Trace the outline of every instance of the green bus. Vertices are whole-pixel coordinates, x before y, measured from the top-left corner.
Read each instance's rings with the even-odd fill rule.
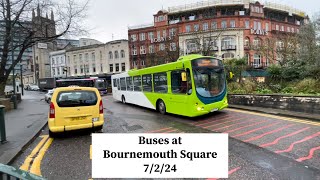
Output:
[[[113,98],[124,103],[129,103],[157,110],[162,114],[169,113],[190,117],[194,117],[206,114],[223,109],[228,107],[227,94],[226,75],[222,61],[214,57],[193,54],[193,55],[182,56],[175,62],[160,65],[141,69],[134,69],[120,74],[112,75],[112,88]]]

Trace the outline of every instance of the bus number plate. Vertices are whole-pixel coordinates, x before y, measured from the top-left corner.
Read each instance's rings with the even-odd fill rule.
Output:
[[[219,111],[218,110],[218,108],[214,108],[216,109],[212,109],[211,112]]]

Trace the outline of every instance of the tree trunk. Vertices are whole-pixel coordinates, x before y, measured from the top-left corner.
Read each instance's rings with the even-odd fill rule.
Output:
[[[6,83],[8,77],[4,76],[5,77],[0,77],[0,97],[4,97],[5,95],[5,91],[4,93],[5,89]]]

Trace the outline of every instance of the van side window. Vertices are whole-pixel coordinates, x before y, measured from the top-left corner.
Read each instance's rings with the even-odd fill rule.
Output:
[[[158,73],[154,74],[154,92],[163,93],[167,93],[168,90],[167,85],[167,73]]]
[[[186,71],[179,70],[177,71],[172,71],[171,74],[171,89],[173,94],[186,94],[187,92],[187,81],[182,81],[182,77],[181,73]]]
[[[141,89],[141,76],[135,76],[134,78],[133,76],[134,90],[135,91],[141,91],[142,87]]]
[[[133,91],[132,78],[133,77],[126,77],[126,79],[127,91]]]
[[[117,87],[116,79],[113,79],[113,87]]]
[[[152,92],[152,75],[143,75],[142,78],[143,91],[150,92]]]
[[[120,78],[120,88],[122,91],[126,91],[126,85],[125,78]]]

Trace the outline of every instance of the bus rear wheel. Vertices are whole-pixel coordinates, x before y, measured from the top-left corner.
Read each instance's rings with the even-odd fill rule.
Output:
[[[125,104],[126,103],[124,95],[123,94],[121,99],[123,104]]]
[[[158,103],[158,108],[157,106],[158,111],[162,114],[166,114],[166,108],[165,103],[161,100],[159,100]]]

